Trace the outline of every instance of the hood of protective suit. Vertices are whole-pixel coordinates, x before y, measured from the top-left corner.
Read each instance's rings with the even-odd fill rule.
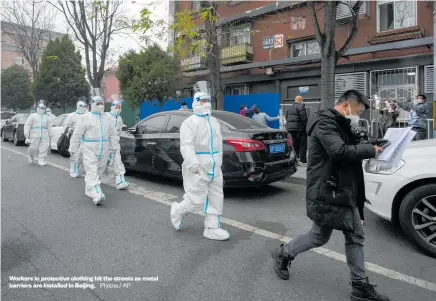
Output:
[[[120,115],[121,111],[121,102],[119,101],[114,101],[111,106],[111,112],[112,114],[117,116]]]
[[[40,104],[40,106],[39,104],[36,111],[38,113],[36,114],[43,115],[46,113],[46,109],[45,106]]]
[[[207,94],[203,92],[198,92],[194,95],[192,107],[195,114],[202,115],[211,115],[211,103],[205,104],[202,105],[200,101],[200,100],[205,99],[209,99],[210,101],[210,96]]]

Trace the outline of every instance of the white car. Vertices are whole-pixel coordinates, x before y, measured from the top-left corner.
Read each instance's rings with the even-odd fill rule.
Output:
[[[50,145],[52,150],[57,150],[57,143],[60,137],[65,130],[64,124],[66,120],[66,117],[70,114],[63,114],[56,117],[52,124],[52,135],[50,141]]]
[[[430,139],[410,143],[407,147],[401,162],[398,166],[389,170],[377,171],[374,167],[369,165],[369,161],[364,162],[364,169],[366,196],[370,204],[366,204],[367,208],[377,215],[398,225],[399,224],[407,236],[427,253],[432,256],[436,256],[436,139]]]

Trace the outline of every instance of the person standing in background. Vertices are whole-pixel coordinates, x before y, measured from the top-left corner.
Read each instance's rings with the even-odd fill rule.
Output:
[[[259,123],[264,124],[262,125],[269,126],[267,122],[271,122],[279,120],[279,116],[275,117],[271,117],[267,114],[263,112],[260,112],[259,108],[255,108],[253,117],[252,119]]]
[[[429,109],[426,103],[426,96],[422,94],[416,96],[416,98],[413,103],[407,102],[397,102],[398,106],[404,110],[409,112],[408,126],[413,128],[411,129],[417,133],[414,138],[414,141],[422,140],[426,139],[427,135],[427,118],[429,111]]]
[[[287,131],[291,134],[293,142],[294,148],[296,152],[297,159],[300,166],[307,166],[307,140],[306,127],[308,118],[305,106],[303,102],[303,96],[296,96],[295,102],[286,113],[286,121]]]
[[[395,103],[391,103],[387,101],[385,101],[385,105],[383,109],[381,111],[380,109],[381,117],[381,123],[380,121],[381,127],[381,137],[383,137],[386,133],[388,129],[395,126],[396,124],[397,119],[399,115],[399,112]]]
[[[47,108],[46,111],[47,116],[49,117],[49,121],[52,122],[56,119],[56,115],[52,114],[52,112],[50,108]]]
[[[257,106],[255,105],[250,109],[249,110],[247,105],[241,105],[240,108],[240,115],[251,118],[253,116],[255,109]]]
[[[185,102],[183,102],[181,108],[178,110],[188,110],[187,103]]]

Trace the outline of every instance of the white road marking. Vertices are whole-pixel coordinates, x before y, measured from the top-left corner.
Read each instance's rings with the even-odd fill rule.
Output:
[[[432,291],[436,292],[436,283],[429,282],[418,278],[400,273],[394,270],[388,269],[378,265],[369,262],[365,262],[365,266],[367,270],[386,277],[407,283]],[[261,236],[281,241],[285,243],[291,242],[292,238],[265,230],[227,218],[221,217],[221,223],[237,228],[257,234]],[[169,206],[173,203],[171,200],[175,200],[180,197],[154,190],[148,190],[141,186],[133,184],[127,191],[162,204]],[[346,256],[343,254],[321,247],[321,248],[312,249],[312,251],[324,256],[346,263]],[[69,169],[60,165],[46,161],[47,164],[68,172]],[[2,148],[27,158],[27,154],[2,146]],[[115,188],[115,184],[107,179],[102,179],[102,183]],[[194,214],[201,215],[203,214],[191,213]]]

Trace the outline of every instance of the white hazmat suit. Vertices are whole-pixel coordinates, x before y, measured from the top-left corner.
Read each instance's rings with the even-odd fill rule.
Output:
[[[77,123],[82,115],[87,112],[87,106],[85,102],[79,101],[76,106],[76,111],[69,114],[66,118],[64,125],[65,128],[68,128],[68,134],[73,133]],[[76,178],[79,177],[81,164],[81,146],[79,146],[79,150],[71,155],[70,153],[70,177]]]
[[[51,109],[49,108],[46,109],[46,114],[49,118],[49,121],[52,122],[56,119],[56,115],[52,114]]]
[[[92,98],[91,103],[91,111],[82,115],[76,125],[70,141],[69,153],[73,155],[81,149],[83,157],[83,163],[86,174],[85,179],[85,194],[92,199],[95,204],[99,205],[105,198],[100,186],[101,182],[101,178],[106,168],[109,157],[109,142],[117,151],[118,140],[117,133],[110,119],[104,112],[104,102],[101,97],[97,96]]]
[[[39,103],[36,113],[31,114],[26,121],[24,125],[24,133],[26,140],[30,140],[30,145],[28,149],[28,158],[30,163],[34,163],[33,162],[38,153],[38,164],[42,166],[46,165],[45,161],[45,157],[47,156],[50,138],[52,134],[52,125],[48,117],[45,113],[45,106]]]
[[[230,238],[230,234],[227,231],[220,228],[220,216],[223,210],[223,177],[221,168],[223,155],[222,151],[223,147],[221,131],[219,122],[215,118],[211,116],[210,103],[210,96],[203,92],[197,92],[194,97],[193,107],[194,114],[182,123],[180,134],[181,153],[184,159],[182,167],[182,171],[185,194],[181,203],[174,202],[171,207],[171,221],[174,227],[179,231],[182,227],[183,217],[187,215],[189,211],[196,213],[202,211],[206,214],[205,221],[204,237],[215,240],[226,240]]]
[[[108,174],[115,174],[115,183],[118,190],[125,189],[129,188],[129,183],[125,179],[125,168],[123,163],[122,163],[120,151],[120,136],[122,131],[123,125],[123,121],[120,115],[121,111],[121,101],[113,101],[111,108],[111,112],[106,113],[109,118],[116,129],[118,138],[116,148],[111,145],[109,150],[110,156],[108,166]],[[114,150],[117,149],[117,151]]]

